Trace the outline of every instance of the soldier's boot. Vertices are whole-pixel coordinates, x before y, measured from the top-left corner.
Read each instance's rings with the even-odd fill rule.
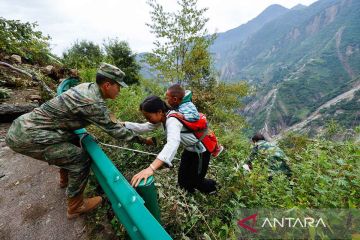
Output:
[[[68,170],[61,168],[60,169],[60,188],[66,188],[68,185]]]
[[[102,197],[98,196],[91,198],[83,198],[83,193],[81,193],[76,196],[68,199],[67,217],[68,219],[72,219],[78,217],[80,214],[89,212],[99,206],[102,201]]]

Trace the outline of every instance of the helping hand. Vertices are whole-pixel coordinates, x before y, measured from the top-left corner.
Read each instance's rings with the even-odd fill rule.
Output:
[[[146,138],[144,142],[145,142],[145,144],[149,146],[150,145],[156,145],[156,138],[152,137],[147,137],[149,138]]]
[[[146,184],[147,178],[154,174],[154,171],[149,167],[145,169],[144,169],[132,177],[131,184],[133,187],[137,187],[142,179],[144,179],[144,184]]]

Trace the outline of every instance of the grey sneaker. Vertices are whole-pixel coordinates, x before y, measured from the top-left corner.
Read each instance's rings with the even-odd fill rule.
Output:
[[[224,149],[225,148],[221,145],[219,145],[212,154],[212,156],[216,158],[217,157],[219,156]]]

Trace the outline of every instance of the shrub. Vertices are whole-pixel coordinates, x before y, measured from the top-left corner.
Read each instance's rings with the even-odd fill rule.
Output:
[[[107,56],[106,57],[107,61],[113,64],[121,69],[126,75],[124,79],[125,83],[130,84],[139,83],[140,78],[139,73],[140,67],[136,61],[136,54],[133,54],[127,42],[125,41],[120,41],[117,39],[113,39],[108,41],[108,42],[104,44],[105,50]]]
[[[360,170],[357,166],[360,155],[360,146],[351,141],[339,142],[334,142],[322,139],[310,139],[306,136],[292,134],[285,137],[279,144],[289,158],[289,164],[293,172],[293,176],[289,182],[284,175],[276,175],[271,183],[267,181],[267,169],[260,160],[255,164],[252,173],[243,172],[242,165],[249,155],[251,147],[248,139],[241,134],[239,125],[234,124],[231,131],[217,131],[218,135],[227,150],[217,158],[212,160],[209,168],[208,177],[216,179],[221,187],[217,195],[204,195],[198,192],[192,195],[185,193],[176,186],[178,161],[174,160],[175,169],[165,169],[158,171],[155,176],[162,216],[163,225],[174,239],[238,239],[237,211],[242,208],[282,208],[287,209],[295,207],[304,208],[342,208],[359,207]],[[141,82],[140,85],[121,90],[121,96],[109,105],[110,107],[122,121],[145,121],[138,110],[139,104],[144,97],[150,94],[163,94],[164,89],[150,82]],[[153,161],[154,157],[122,150],[106,148],[107,154],[114,162],[122,173],[129,179],[136,173]],[[160,130],[150,135],[158,138],[160,144],[156,147],[143,146],[136,143],[119,143],[102,133],[96,132],[101,140],[127,146],[131,148],[157,153],[161,150],[166,140]],[[112,215],[107,213],[120,240],[126,236],[124,228],[118,226]],[[102,209],[89,216],[89,221],[95,214],[100,219],[106,217],[106,213],[111,212],[110,206],[106,206],[107,210]],[[230,122],[225,117],[224,122],[216,121],[212,123],[212,127],[219,130]]]
[[[70,48],[63,53],[63,61],[68,67],[73,68],[81,69],[86,68],[96,68],[99,66],[100,62],[104,60],[104,55],[99,45],[96,44],[90,41],[82,40],[83,41],[78,41],[73,44]]]
[[[28,23],[30,22],[23,23],[18,20],[8,20],[4,18],[0,17],[0,52],[3,52],[7,54],[16,54],[21,56],[31,63],[38,63],[43,64],[47,63],[49,59],[48,54],[50,53],[49,44],[50,36],[44,36],[42,32],[36,30],[38,23]]]

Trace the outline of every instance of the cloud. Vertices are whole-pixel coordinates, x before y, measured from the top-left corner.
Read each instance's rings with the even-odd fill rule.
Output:
[[[146,3],[146,0],[95,0],[54,0],[50,1],[44,0],[33,0],[29,1],[19,0],[0,0],[0,16],[10,19],[18,19],[23,21],[38,22],[39,28],[43,33],[52,37],[51,46],[54,52],[59,55],[75,41],[84,39],[102,44],[104,39],[113,38],[117,37],[121,40],[125,40],[129,42],[130,47],[136,52],[150,51],[154,38],[145,24],[150,22],[150,18],[149,14],[150,8]],[[208,25],[209,32],[217,31],[222,32],[238,26],[250,20],[255,17],[271,4],[277,3],[287,7],[291,7],[299,3],[310,4],[316,0],[253,0],[249,1],[229,0],[224,1],[218,0],[199,0],[199,7],[209,7],[206,16],[210,18]],[[158,0],[168,10],[176,10],[176,0]]]

